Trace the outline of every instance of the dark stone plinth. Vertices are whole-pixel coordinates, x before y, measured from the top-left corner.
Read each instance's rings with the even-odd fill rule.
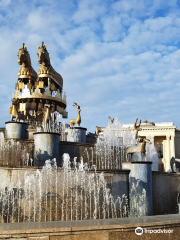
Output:
[[[74,128],[69,128],[66,130],[68,135],[67,136],[67,141],[72,142],[80,142],[85,143],[86,141],[86,133],[87,129],[86,128],[78,127],[72,127]]]
[[[6,124],[5,137],[8,139],[26,139],[28,138],[28,134],[27,130],[28,128],[28,124],[23,122],[10,121],[5,123]]]
[[[59,144],[60,134],[56,133],[46,132],[37,132],[33,134],[34,136],[34,166],[43,166],[46,160],[51,160],[55,157],[58,164],[58,165],[60,164],[59,155]]]

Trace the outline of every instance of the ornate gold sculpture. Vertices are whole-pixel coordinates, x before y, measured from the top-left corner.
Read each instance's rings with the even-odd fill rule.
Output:
[[[57,111],[64,117],[67,117],[66,106],[66,93],[62,97],[63,84],[63,80],[60,74],[55,71],[51,65],[48,50],[42,41],[42,46],[38,48],[38,62],[41,64],[38,71],[37,75],[31,65],[31,61],[30,56],[24,43],[23,44],[22,48],[19,48],[18,57],[18,62],[21,66],[19,70],[17,83],[15,84],[16,94],[12,98],[12,107],[10,108],[11,118],[12,121],[22,120],[26,122],[30,123],[35,126],[40,125],[44,127],[44,131],[50,131],[51,120],[50,115]]]
[[[55,84],[53,82],[53,86],[51,83],[51,91],[53,88],[53,92],[57,87],[57,85],[61,87],[62,89],[63,85],[63,81],[62,76],[55,71],[51,65],[48,50],[47,52],[46,43],[45,45],[43,41],[41,47],[38,46],[38,51],[37,53],[38,57],[38,61],[41,65],[40,66],[37,74],[39,78],[43,77],[49,78],[53,80],[54,80]]]
[[[19,79],[24,78],[33,79],[34,81],[37,77],[37,74],[34,69],[33,69],[31,65],[31,61],[30,56],[27,50],[27,48],[23,42],[22,47],[23,48],[19,48],[19,51],[17,55],[18,57],[18,64],[22,66],[20,67],[19,71],[18,76]],[[19,82],[19,86],[20,88],[20,84]]]
[[[71,119],[70,122],[70,127],[72,127],[76,124],[79,128],[81,122],[81,118],[80,113],[81,109],[80,111],[80,106],[76,104],[78,103],[74,103],[73,106],[77,107],[77,118],[75,119]]]

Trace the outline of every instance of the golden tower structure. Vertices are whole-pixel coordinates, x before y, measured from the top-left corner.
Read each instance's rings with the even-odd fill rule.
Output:
[[[53,114],[61,114],[63,118],[67,118],[66,105],[66,94],[62,95],[63,89],[63,80],[62,76],[55,71],[52,66],[50,62],[50,58],[45,43],[44,45],[43,41],[41,47],[38,46],[38,61],[40,66],[37,74],[33,68],[32,68],[30,56],[24,43],[23,42],[22,48],[19,48],[18,57],[18,62],[21,66],[19,70],[17,83],[15,85],[16,93],[12,95],[12,106],[10,109],[11,121],[22,121],[30,123],[30,128],[34,128],[41,125],[46,133],[51,131],[52,118]]]

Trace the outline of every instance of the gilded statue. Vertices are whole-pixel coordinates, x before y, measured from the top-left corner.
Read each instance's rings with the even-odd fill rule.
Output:
[[[43,124],[44,133],[45,132],[51,132],[51,124],[52,120],[50,111],[51,105],[48,103],[47,103],[44,105],[46,109],[44,113]]]
[[[139,141],[140,145],[139,152],[145,154],[146,152],[146,143],[152,144],[152,143],[149,139],[138,137],[137,140],[138,143]]]
[[[70,127],[73,127],[75,124],[79,127],[81,123],[81,119],[80,112],[81,110],[79,105],[76,104],[78,103],[74,103],[73,106],[77,107],[77,118],[75,119],[71,119],[70,122]]]
[[[140,119],[139,123],[137,123],[138,119],[137,117],[134,123],[134,129],[135,135],[135,139],[137,139],[138,134],[138,130],[139,131],[143,129],[141,127],[140,129],[141,121]]]
[[[45,45],[43,41],[41,47],[38,46],[38,50],[37,54],[38,56],[38,60],[39,64],[41,64],[39,68],[38,73],[37,72],[38,77],[48,77],[52,78],[55,82],[57,84],[62,88],[63,86],[63,80],[61,75],[54,70],[50,62],[50,59],[49,54],[46,47],[46,43]]]
[[[23,48],[19,48],[19,51],[17,55],[18,57],[18,64],[21,65],[20,70],[19,68],[18,78],[26,78],[33,79],[31,78],[35,79],[37,78],[37,74],[33,68],[31,64],[31,61],[29,53],[27,50],[27,48],[23,42],[22,47]]]
[[[11,120],[12,121],[18,121],[23,120],[23,122],[26,118],[26,116],[22,113],[18,111],[18,108],[19,104],[17,99],[13,98],[12,101],[12,107],[10,108]]]
[[[12,100],[12,104],[10,108],[11,120],[14,121],[26,120],[26,122],[31,124],[32,128],[36,128],[37,125],[43,125],[45,131],[50,131],[51,125],[51,114],[59,110],[61,111],[59,113],[66,117],[67,117],[66,106],[66,94],[62,99],[63,81],[61,75],[56,72],[51,65],[50,60],[49,54],[47,50],[46,45],[42,42],[41,47],[38,47],[38,61],[40,64],[39,70],[37,74],[32,67],[31,62],[30,55],[24,43],[18,52],[18,63],[21,65],[19,71],[18,75],[18,79],[15,85],[15,96],[13,93]]]
[[[128,154],[139,153],[145,155],[146,151],[146,143],[152,144],[152,142],[148,139],[138,136],[138,131],[142,130],[142,128],[140,128],[141,123],[141,119],[137,124],[138,119],[137,117],[134,123],[134,129],[135,135],[135,139],[137,139],[137,142],[141,143],[139,145],[127,147],[125,151],[126,155],[126,159],[128,159]]]
[[[15,120],[14,119],[14,117],[16,122],[19,118],[18,109],[17,105],[18,105],[17,101],[14,97],[12,100],[12,107],[10,108],[11,110],[10,111],[11,117],[11,121]]]
[[[112,124],[114,122],[114,118],[111,118],[109,115],[108,117],[110,120],[109,124]]]

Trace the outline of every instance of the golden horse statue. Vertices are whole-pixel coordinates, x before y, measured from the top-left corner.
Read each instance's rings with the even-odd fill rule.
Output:
[[[55,83],[59,85],[62,89],[63,85],[63,79],[61,75],[55,71],[50,62],[50,59],[49,54],[46,47],[46,43],[45,45],[43,41],[41,47],[38,46],[38,53],[37,51],[38,59],[38,63],[41,64],[39,68],[38,73],[37,72],[38,77],[48,77],[53,79]]]
[[[33,77],[34,81],[37,77],[37,74],[33,68],[31,64],[31,61],[29,53],[27,50],[27,48],[23,42],[22,48],[19,48],[19,51],[17,55],[18,57],[18,64],[21,65],[20,70],[19,68],[18,78],[27,78],[32,79]]]

